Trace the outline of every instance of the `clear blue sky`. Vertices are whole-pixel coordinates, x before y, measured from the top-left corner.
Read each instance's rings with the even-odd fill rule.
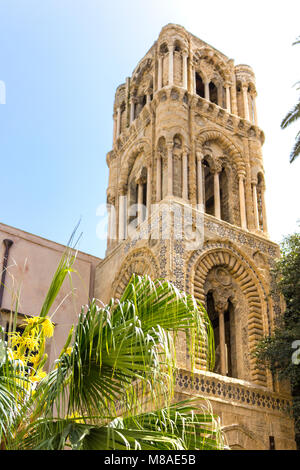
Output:
[[[113,100],[116,87],[130,76],[135,66],[155,41],[162,27],[169,22],[180,24],[239,63],[247,63],[253,67],[257,78],[259,122],[268,139],[263,149],[268,189],[267,197],[270,231],[272,238],[278,241],[281,236],[295,229],[299,205],[299,161],[291,167],[288,163],[289,152],[292,147],[296,130],[280,131],[279,124],[286,112],[296,101],[297,95],[292,86],[300,77],[300,46],[290,46],[294,39],[300,35],[300,2],[289,0],[282,2],[243,2],[235,0],[207,2],[192,0],[118,0],[107,2],[99,0],[0,0],[0,79],[6,85],[6,105],[0,105],[1,205],[1,222],[58,242],[65,244],[80,217],[83,234],[79,249],[100,257],[104,257],[105,243],[97,238],[96,229],[99,218],[96,214],[97,207],[105,202],[108,172],[105,160],[106,154],[111,148]]]

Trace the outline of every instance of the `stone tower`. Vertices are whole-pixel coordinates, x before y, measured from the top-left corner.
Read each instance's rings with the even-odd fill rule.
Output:
[[[109,174],[107,197],[109,212],[107,253],[96,269],[95,296],[105,302],[112,296],[119,297],[133,272],[171,280],[180,289],[192,294],[205,305],[214,329],[216,346],[216,366],[213,372],[205,371],[205,357],[196,358],[196,370],[191,373],[184,338],[179,345],[177,358],[180,369],[177,377],[176,400],[188,395],[201,395],[209,398],[216,414],[220,416],[230,447],[238,449],[294,449],[293,423],[283,411],[289,401],[289,393],[276,383],[268,372],[258,368],[252,354],[258,341],[272,330],[275,317],[281,313],[281,300],[270,293],[271,279],[270,268],[279,251],[278,246],[269,240],[264,196],[265,184],[262,151],[264,135],[257,122],[255,76],[250,66],[234,65],[234,61],[177,25],[169,24],[163,28],[157,40],[124,83],[117,88],[115,95],[113,149],[107,155]]]

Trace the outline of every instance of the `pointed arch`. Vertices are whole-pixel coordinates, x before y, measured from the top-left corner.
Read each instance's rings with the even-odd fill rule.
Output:
[[[151,145],[148,139],[142,139],[137,142],[134,142],[125,153],[122,157],[122,164],[119,181],[119,188],[127,189],[128,179],[131,171],[135,161],[138,155],[143,152],[145,155],[146,160],[148,160],[151,153]]]
[[[155,257],[150,249],[146,248],[142,248],[133,251],[126,257],[120,269],[113,282],[113,297],[119,299],[131,278],[132,274],[145,275],[149,275],[152,280],[159,278],[159,264]]]
[[[227,136],[220,131],[214,128],[210,128],[212,129],[207,129],[199,133],[196,138],[196,144],[201,150],[203,146],[207,141],[215,141],[220,144],[220,145],[228,154],[232,159],[235,163],[238,170],[242,170],[245,171],[245,164],[242,155],[242,151],[238,148],[236,144],[231,141]]]

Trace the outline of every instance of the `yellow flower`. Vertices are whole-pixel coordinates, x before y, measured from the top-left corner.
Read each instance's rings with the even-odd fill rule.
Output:
[[[45,371],[40,371],[35,375],[30,377],[30,381],[33,382],[37,382],[41,380],[48,375],[47,374]]]
[[[67,418],[72,419],[75,421],[73,422],[80,423],[84,424],[86,422],[82,419],[73,419],[75,418],[79,418],[81,415],[77,412],[73,413],[72,415],[68,416],[67,417]]]
[[[41,322],[41,318],[38,316],[34,316],[32,317],[28,317],[25,319],[25,323],[26,321],[28,325],[33,325],[37,324]]]
[[[27,357],[23,354],[25,353],[21,353],[20,348],[17,348],[17,349],[13,351],[13,357],[15,360],[19,360],[23,362],[24,365],[28,364],[27,363]]]
[[[42,325],[43,329],[43,330],[45,337],[52,337],[53,335],[54,329],[54,325],[48,317],[46,317]]]
[[[33,335],[23,335],[22,340],[22,342],[28,349],[33,351],[38,350],[39,346],[39,342],[37,338]]]
[[[41,358],[40,358],[39,354],[34,354],[29,357],[29,363],[30,361],[33,365],[33,367],[36,367],[40,361]]]
[[[19,332],[14,332],[12,333],[11,334],[11,343],[13,347],[19,346],[19,344],[21,340],[22,337]]]
[[[73,348],[72,347],[68,347],[65,352],[67,353],[65,354],[71,355],[72,350]]]

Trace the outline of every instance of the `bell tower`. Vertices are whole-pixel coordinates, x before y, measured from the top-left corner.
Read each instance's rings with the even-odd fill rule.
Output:
[[[281,302],[271,291],[271,267],[279,252],[278,246],[269,240],[265,204],[265,183],[262,152],[264,135],[257,122],[255,76],[249,65],[235,65],[233,60],[178,25],[169,24],[162,29],[157,40],[138,64],[131,75],[115,92],[113,146],[106,159],[109,169],[109,181],[107,191],[108,217],[108,235],[106,256],[96,268],[96,297],[105,302],[121,295],[132,274],[148,274],[153,278],[168,278],[180,289],[192,294],[205,306],[214,328],[216,348],[216,363],[214,371],[208,371],[205,356],[196,358],[196,371],[190,370],[184,337],[178,345],[178,376],[176,392],[178,399],[190,395],[202,395],[210,399],[226,430],[231,448],[268,449],[270,437],[275,438],[275,448],[294,448],[293,422],[283,412],[289,401],[289,393],[274,382],[269,372],[259,367],[253,354],[258,341],[272,330],[276,316],[281,314]]]

